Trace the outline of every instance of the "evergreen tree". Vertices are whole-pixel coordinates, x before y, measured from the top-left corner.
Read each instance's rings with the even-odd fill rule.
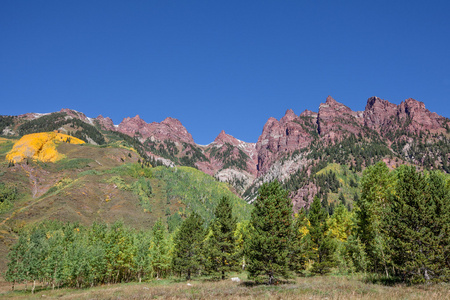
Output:
[[[236,270],[238,265],[238,259],[236,251],[236,239],[235,235],[236,227],[236,220],[233,216],[231,203],[228,197],[223,196],[215,210],[215,219],[211,227],[211,234],[208,240],[207,262],[209,271],[215,275],[220,275],[223,281],[225,278],[225,273]]]
[[[289,277],[289,255],[291,248],[292,226],[292,203],[288,196],[288,192],[283,189],[278,181],[274,181],[270,183],[264,183],[259,190],[259,194],[254,204],[250,222],[250,232],[249,237],[246,242],[246,256],[248,259],[248,269],[250,278],[256,278],[261,275],[268,275],[268,283],[273,285],[275,276],[280,275],[284,277]]]
[[[186,219],[182,223],[174,238],[174,251],[172,263],[172,270],[180,274],[186,273],[186,279],[190,280],[192,274],[200,270],[203,264],[202,253],[202,244],[205,234],[203,227],[203,222],[200,216],[194,212]]]
[[[347,205],[347,201],[346,201],[345,197],[342,192],[339,194],[339,195],[338,199],[340,203],[341,204],[345,206]]]
[[[450,195],[443,178],[436,173],[432,173],[427,177],[416,171],[414,166],[401,166],[397,172],[397,182],[393,196],[389,221],[390,226],[388,231],[392,249],[392,259],[402,278],[412,282],[423,282],[431,280],[450,280],[450,270],[449,247]]]
[[[310,208],[308,217],[310,224],[308,227],[312,248],[310,258],[314,261],[312,271],[313,273],[324,274],[328,273],[335,264],[334,257],[334,253],[336,246],[332,238],[328,233],[328,226],[327,224],[328,214],[321,204],[319,199],[316,195]]]

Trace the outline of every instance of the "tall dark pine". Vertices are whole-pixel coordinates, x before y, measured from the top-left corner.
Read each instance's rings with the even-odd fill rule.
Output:
[[[449,247],[450,196],[449,189],[441,175],[435,173],[425,176],[416,171],[413,166],[401,166],[397,172],[397,183],[395,187],[395,193],[392,197],[389,227],[390,244],[393,250],[392,258],[400,276],[405,280],[415,283],[429,281],[448,281],[450,277],[450,262]]]
[[[309,233],[312,249],[310,249],[310,256],[314,262],[312,270],[313,273],[324,274],[328,273],[335,264],[334,257],[334,253],[336,246],[332,238],[327,233],[328,229],[327,222],[328,214],[321,204],[320,199],[316,196],[310,208],[308,218],[310,222],[310,226],[308,226]]]
[[[273,284],[276,276],[288,277],[289,273],[289,256],[291,247],[292,227],[292,203],[288,196],[288,192],[283,189],[278,181],[263,184],[259,190],[259,194],[254,204],[250,222],[250,235],[246,242],[245,250],[248,261],[248,269],[250,278],[255,278],[261,275],[268,276],[268,283]]]
[[[187,281],[191,279],[191,275],[201,269],[203,265],[202,254],[202,245],[205,234],[203,227],[203,222],[200,216],[194,212],[188,218],[184,220],[174,238],[174,250],[172,264],[173,270],[181,275],[185,272]]]
[[[236,228],[236,220],[233,216],[231,203],[228,197],[222,197],[215,211],[215,219],[211,227],[211,235],[208,241],[208,251],[207,255],[208,259],[208,268],[210,272],[221,277],[222,280],[225,279],[225,273],[236,270],[238,266],[238,260],[236,250],[236,239],[234,235]]]

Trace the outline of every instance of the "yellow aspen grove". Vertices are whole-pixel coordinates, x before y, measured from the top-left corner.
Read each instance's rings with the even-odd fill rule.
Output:
[[[64,155],[58,152],[56,148],[57,144],[63,142],[73,144],[84,144],[85,142],[77,138],[64,134],[53,132],[43,132],[41,133],[34,133],[23,136],[19,141],[14,144],[13,148],[6,156],[6,160],[16,163],[19,163],[28,158],[45,162],[55,162],[65,157]]]

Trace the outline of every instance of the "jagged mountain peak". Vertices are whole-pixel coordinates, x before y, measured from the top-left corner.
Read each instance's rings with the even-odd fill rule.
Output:
[[[288,109],[285,114],[281,119],[280,122],[284,123],[293,121],[293,120],[297,118],[297,116],[292,109]]]
[[[368,98],[366,107],[371,107],[375,105],[375,103],[380,102],[386,101],[388,100],[383,100],[376,96],[371,96],[373,97]]]
[[[161,123],[161,124],[165,124],[169,126],[178,126],[178,127],[180,126],[184,128],[184,127],[181,122],[181,121],[178,120],[178,119],[170,117],[168,117],[164,119]]]
[[[332,96],[328,95],[326,99],[325,103],[330,105],[333,104],[338,103]]]
[[[326,99],[325,103],[321,103],[319,107],[319,116],[321,112],[321,111],[326,110],[329,108],[333,109],[334,110],[338,110],[342,111],[342,110],[348,113],[351,113],[352,111],[351,109],[342,103],[339,102],[334,99],[333,97],[329,96]]]
[[[99,116],[95,118],[95,119],[103,129],[108,130],[114,131],[115,130],[115,126],[111,118],[107,117],[106,118],[104,117],[100,114]]]
[[[215,137],[214,143],[221,145],[227,143],[234,145],[238,145],[239,144],[239,140],[234,137],[233,136],[226,133],[225,132],[223,129],[216,138]]]
[[[364,112],[355,112],[329,95],[323,104],[321,103],[317,112],[305,109],[298,117],[292,109],[287,109],[280,120],[270,116],[265,124],[256,144],[243,142],[222,130],[209,146],[196,145],[191,135],[177,118],[168,117],[161,122],[146,123],[139,115],[125,118],[119,125],[114,125],[111,119],[100,115],[95,119],[88,118],[82,113],[67,108],[60,111],[93,125],[100,125],[103,129],[120,132],[133,137],[138,137],[148,156],[169,161],[173,165],[179,164],[193,166],[211,175],[222,174],[229,168],[255,177],[263,177],[270,173],[273,166],[279,166],[282,161],[290,162],[290,158],[297,160],[284,171],[290,173],[294,172],[309,151],[318,145],[324,149],[351,137],[385,143],[385,147],[397,147],[390,149],[399,155],[408,150],[413,139],[423,135],[419,133],[429,134],[434,139],[438,133],[448,136],[447,128],[450,121],[426,109],[423,102],[408,98],[397,105],[375,96],[368,98]],[[28,114],[23,116],[22,122],[42,117],[47,114]],[[15,127],[7,127],[4,131],[14,134]],[[72,130],[68,126],[65,130]],[[438,158],[438,164],[442,158]]]
[[[139,124],[147,124],[143,119],[142,120],[138,114],[136,116],[132,117],[125,117],[119,125],[122,124],[132,123]]]

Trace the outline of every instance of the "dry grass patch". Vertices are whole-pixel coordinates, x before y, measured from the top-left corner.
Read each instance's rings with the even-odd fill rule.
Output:
[[[90,289],[79,289],[41,290],[34,295],[24,291],[8,292],[0,294],[0,298],[11,299],[40,299],[44,298],[75,299],[288,299],[381,299],[420,299],[435,300],[450,299],[450,284],[410,286],[401,285],[393,286],[388,286],[366,283],[359,278],[330,276],[324,277],[297,278],[285,284],[271,286],[261,285],[254,285],[249,282],[238,283],[227,280],[218,282],[202,280],[188,282],[173,280],[154,281],[140,284],[136,283],[114,285],[97,287]]]

